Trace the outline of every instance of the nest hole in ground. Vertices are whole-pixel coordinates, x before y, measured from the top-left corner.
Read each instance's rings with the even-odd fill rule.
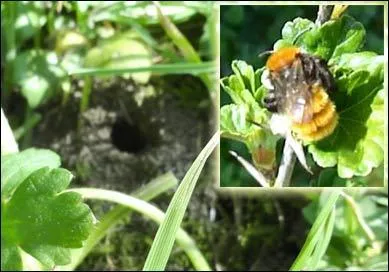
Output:
[[[111,134],[111,138],[112,144],[116,147],[121,151],[131,153],[138,153],[144,150],[148,144],[147,138],[145,134],[141,129],[136,123],[131,123],[120,116],[114,123],[112,127]]]

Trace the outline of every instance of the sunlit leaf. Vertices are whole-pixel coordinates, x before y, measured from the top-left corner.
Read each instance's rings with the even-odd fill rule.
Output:
[[[19,185],[9,201],[5,202],[2,197],[1,229],[2,249],[6,251],[9,257],[2,261],[2,267],[17,269],[21,267],[15,252],[15,248],[19,247],[42,263],[47,268],[51,269],[56,265],[64,265],[70,262],[70,248],[78,248],[82,246],[82,241],[87,238],[93,225],[93,216],[88,206],[83,203],[80,195],[73,192],[61,193],[69,185],[72,175],[69,171],[60,168],[52,169],[45,167],[34,172],[30,175]]]

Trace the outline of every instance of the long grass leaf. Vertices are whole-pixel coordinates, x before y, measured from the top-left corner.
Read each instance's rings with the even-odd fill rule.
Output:
[[[174,44],[175,44],[182,54],[187,61],[195,63],[201,63],[202,61],[199,55],[188,40],[177,27],[168,17],[163,14],[159,1],[153,1],[154,5],[156,6],[160,23],[166,33],[171,39]],[[214,82],[206,72],[198,75],[207,87],[209,91],[213,90],[214,86]]]
[[[100,219],[96,228],[94,229],[81,249],[76,249],[72,250],[72,262],[68,265],[57,268],[62,271],[73,271],[85,258],[90,252],[101,240],[101,239],[107,235],[108,231],[121,222],[126,217],[130,216],[132,210],[128,207],[123,205],[117,205]],[[154,179],[131,194],[131,195],[144,201],[148,201],[173,188],[178,185],[178,180],[171,171]]]
[[[301,250],[290,269],[290,271],[296,271],[304,269],[310,269],[306,266],[309,264],[311,256],[316,244],[323,235],[324,226],[334,206],[342,191],[338,189],[334,189],[329,192],[323,192],[323,194],[330,193],[326,200],[324,205],[321,210],[313,225]]]
[[[168,207],[165,218],[158,230],[153,243],[146,260],[143,270],[146,271],[164,270],[171,252],[176,236],[177,230],[178,230],[183,218],[195,186],[200,175],[202,169],[207,159],[215,148],[219,141],[220,134],[218,131],[212,138],[198,156],[186,174],[179,187],[175,193]]]
[[[162,224],[166,218],[165,213],[153,205],[145,201],[128,195],[123,193],[109,190],[86,188],[79,188],[68,190],[81,194],[83,198],[87,199],[102,200],[113,202],[127,207],[142,214],[146,217],[160,224]],[[210,270],[209,266],[207,262],[193,240],[182,228],[177,228],[176,237],[178,246],[182,248],[194,265],[195,269],[202,271],[205,270]]]
[[[328,219],[326,223],[324,233],[324,238],[320,239],[316,246],[314,253],[312,255],[311,261],[309,267],[310,270],[316,270],[317,267],[322,258],[327,250],[328,247],[332,236],[335,223],[336,213],[335,207],[333,207],[331,211]]]
[[[126,73],[134,73],[145,72],[145,71],[154,73],[159,74],[195,74],[211,72],[215,72],[215,62],[204,62],[202,63],[184,63],[162,64],[155,64],[150,66],[131,68],[120,68],[116,69],[108,68],[83,68],[79,69],[69,72],[69,75],[88,75],[92,76],[103,75],[112,75],[112,76],[125,74]]]

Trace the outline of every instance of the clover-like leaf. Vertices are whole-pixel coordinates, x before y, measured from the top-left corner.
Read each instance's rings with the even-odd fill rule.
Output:
[[[32,173],[40,168],[45,167],[56,168],[60,166],[61,162],[60,157],[55,153],[49,150],[43,149],[30,148],[21,152],[13,154],[9,154],[1,157],[1,196],[3,200],[10,197],[14,190]]]
[[[4,249],[6,257],[1,263],[2,268],[20,269],[20,252],[15,249],[21,249],[37,259],[47,268],[52,269],[54,265],[64,265],[70,263],[70,248],[80,248],[83,242],[88,236],[93,226],[93,216],[88,206],[83,203],[80,195],[73,192],[61,192],[69,186],[72,175],[69,171],[60,168],[52,169],[45,167],[34,172],[19,185],[9,201],[2,200],[1,226],[2,258]]]

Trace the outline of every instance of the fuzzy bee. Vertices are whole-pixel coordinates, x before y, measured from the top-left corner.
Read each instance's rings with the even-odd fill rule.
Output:
[[[263,101],[264,106],[271,112],[286,117],[288,124],[279,124],[283,130],[289,129],[296,138],[305,142],[311,142],[318,141],[332,134],[338,123],[338,116],[335,105],[330,99],[328,93],[335,91],[335,84],[334,79],[327,66],[326,62],[321,58],[304,53],[298,47],[287,47],[274,52],[270,56],[267,61],[265,71],[263,72],[261,80],[263,85],[269,90]]]

